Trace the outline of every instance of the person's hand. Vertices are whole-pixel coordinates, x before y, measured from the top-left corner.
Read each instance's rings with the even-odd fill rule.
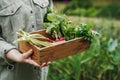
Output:
[[[17,50],[15,49],[13,49],[9,51],[6,55],[7,58],[13,61],[22,63],[26,63],[39,67],[43,67],[48,65],[52,62],[43,63],[40,65],[31,59],[31,54],[32,56],[33,50],[32,49],[22,54]]]

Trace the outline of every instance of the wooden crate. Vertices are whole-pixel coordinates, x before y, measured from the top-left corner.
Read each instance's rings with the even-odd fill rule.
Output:
[[[32,56],[32,59],[38,63],[39,64],[43,63],[44,62],[52,61],[60,59],[71,55],[76,54],[89,49],[90,43],[89,41],[86,41],[81,38],[75,38],[77,39],[73,39],[71,40],[58,43],[58,42],[53,45],[47,47],[39,48],[26,42],[20,42],[19,45],[19,50],[24,53],[25,52],[29,50],[29,49],[33,49],[34,52]],[[45,30],[40,30],[38,31],[30,33],[32,34],[36,33],[41,34],[47,37],[51,38],[51,36],[45,33]]]

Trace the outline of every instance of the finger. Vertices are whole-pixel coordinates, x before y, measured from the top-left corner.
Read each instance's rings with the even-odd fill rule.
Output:
[[[23,56],[25,58],[27,58],[31,56],[33,52],[33,50],[31,48],[30,50],[24,53]]]
[[[40,65],[42,67],[48,66],[51,62],[50,60],[49,62],[45,63],[45,62]]]
[[[47,65],[51,64],[51,61],[50,61],[46,63],[48,64]]]
[[[40,65],[42,67],[43,67],[47,64],[45,62]]]
[[[40,65],[34,61],[30,59],[26,59],[25,62],[26,63],[33,65],[37,67],[40,67]]]

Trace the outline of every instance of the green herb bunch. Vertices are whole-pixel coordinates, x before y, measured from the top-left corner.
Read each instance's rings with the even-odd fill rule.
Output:
[[[93,25],[87,24],[76,24],[69,20],[67,16],[65,15],[61,15],[53,11],[49,8],[48,7],[48,11],[45,17],[45,23],[44,21],[43,25],[46,29],[46,33],[47,33],[51,34],[54,39],[60,39],[58,38],[63,37],[66,39],[64,40],[69,40],[79,37],[81,37],[86,40],[92,41],[92,40],[96,34],[99,34],[96,32],[91,30],[92,26]]]

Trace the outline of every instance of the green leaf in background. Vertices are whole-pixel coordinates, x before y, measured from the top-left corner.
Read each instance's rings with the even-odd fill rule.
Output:
[[[115,40],[110,39],[108,43],[108,51],[111,52],[115,51],[117,46],[118,46],[118,40],[117,39]]]
[[[101,64],[100,66],[105,70],[113,70],[114,68],[114,66],[109,64]]]
[[[87,57],[87,58],[80,61],[81,64],[83,64],[91,60],[93,58],[91,57]]]
[[[114,63],[116,64],[120,64],[120,52],[116,52],[118,53],[115,53],[115,55],[113,59]]]

